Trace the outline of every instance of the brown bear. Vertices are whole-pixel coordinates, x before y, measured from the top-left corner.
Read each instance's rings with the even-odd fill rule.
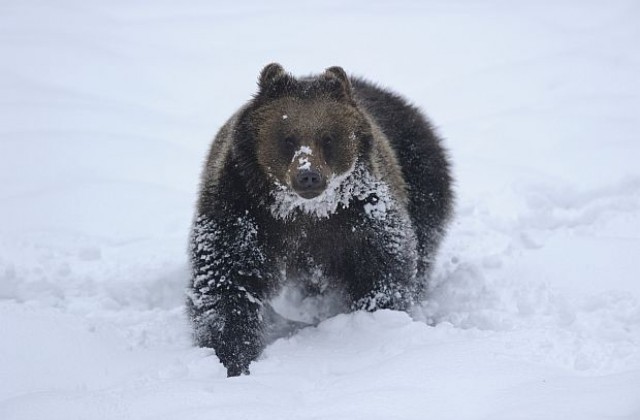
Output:
[[[349,77],[341,67],[331,67],[318,76],[295,78],[278,64],[269,64],[261,71],[257,94],[222,126],[212,145],[202,175],[200,193],[190,241],[191,280],[187,302],[196,345],[213,348],[230,377],[249,373],[249,364],[259,356],[273,333],[287,322],[273,310],[272,301],[285,286],[293,286],[307,295],[330,296],[341,311],[389,309],[406,310],[422,298],[432,262],[452,212],[453,200],[449,160],[440,140],[423,114],[399,96],[359,78]]]

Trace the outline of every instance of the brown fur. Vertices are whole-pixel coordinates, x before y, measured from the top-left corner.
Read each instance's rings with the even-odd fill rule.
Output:
[[[313,296],[334,296],[341,310],[407,309],[423,296],[432,261],[452,211],[453,199],[447,154],[430,125],[420,111],[395,94],[360,79],[348,77],[341,67],[331,67],[315,77],[295,78],[277,64],[267,65],[260,74],[258,93],[221,128],[212,145],[202,175],[200,196],[191,239],[192,280],[187,303],[197,345],[213,348],[231,376],[249,372],[249,364],[258,357],[275,331],[296,329],[300,326],[278,317],[270,303],[287,283]],[[303,188],[307,180],[313,187]]]
[[[309,158],[312,167],[319,170],[325,177],[342,174],[352,167],[358,152],[358,144],[353,135],[354,128],[361,124],[361,117],[353,108],[342,104],[323,101],[300,100],[295,98],[282,98],[258,110],[253,116],[252,125],[256,126],[257,148],[257,160],[263,171],[284,184],[291,186],[291,176],[297,169],[297,162],[292,160],[294,152],[302,146],[308,146],[312,152]]]

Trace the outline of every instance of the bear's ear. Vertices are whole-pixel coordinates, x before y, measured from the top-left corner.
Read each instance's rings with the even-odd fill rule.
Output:
[[[264,67],[260,74],[259,79],[259,87],[261,91],[267,90],[270,85],[276,80],[287,75],[283,67],[278,63],[270,63]]]
[[[287,73],[281,65],[277,63],[271,63],[264,67],[260,74],[258,85],[259,85],[259,90],[256,97],[269,98],[275,98],[294,92],[297,85],[297,81],[291,74]]]
[[[322,77],[327,81],[331,83],[332,90],[337,99],[343,99],[348,101],[352,101],[352,88],[350,80],[343,68],[338,66],[334,66],[326,69]]]

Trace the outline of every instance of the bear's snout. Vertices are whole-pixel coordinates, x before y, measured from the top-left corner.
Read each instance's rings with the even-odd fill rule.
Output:
[[[326,181],[320,172],[312,169],[302,169],[298,171],[293,180],[293,187],[297,194],[306,199],[310,199],[320,195],[326,186]]]

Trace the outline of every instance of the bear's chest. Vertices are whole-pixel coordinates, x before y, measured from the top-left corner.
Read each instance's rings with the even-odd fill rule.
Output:
[[[339,214],[334,217],[310,222],[303,220],[294,222],[282,227],[275,236],[274,246],[277,254],[286,261],[291,270],[315,270],[317,265],[328,266],[336,264],[353,245],[354,241],[357,241],[357,230],[352,220]]]
[[[333,223],[298,226],[290,226],[285,230],[281,230],[274,248],[274,253],[280,268],[281,292],[273,298],[271,304],[278,313],[288,319],[313,324],[345,310],[345,295],[344,284],[337,272],[339,267],[343,265],[342,258],[345,249],[344,240],[340,240],[340,229]]]

